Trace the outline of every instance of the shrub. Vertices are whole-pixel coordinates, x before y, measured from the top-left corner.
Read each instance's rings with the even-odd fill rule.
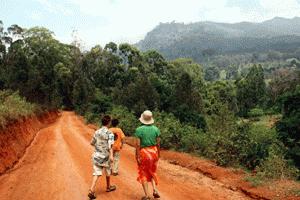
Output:
[[[287,178],[292,179],[296,179],[299,175],[299,170],[295,167],[289,164],[287,160],[284,158],[284,154],[282,149],[280,146],[273,144],[270,148],[268,153],[269,153],[268,157],[262,161],[260,165],[257,168],[257,176],[259,176],[263,178],[272,179]]]
[[[25,117],[33,114],[34,113],[38,110],[37,106],[28,102],[22,97],[20,96],[18,92],[13,92],[5,90],[4,91],[0,91],[0,128],[5,128],[5,127],[8,123],[12,121],[17,120],[22,117]]]
[[[233,139],[237,136],[237,132],[222,132],[224,133],[216,132],[210,132],[206,133],[206,135],[207,139],[205,141],[207,142],[205,146],[204,155],[205,156],[214,160],[215,160],[218,165],[227,166],[231,165],[232,166],[238,165],[239,163],[239,146],[235,143],[236,139]]]
[[[201,155],[206,146],[205,147],[206,141],[205,143],[206,138],[203,132],[202,132],[198,130],[188,130],[194,127],[188,126],[185,128],[190,132],[182,138],[182,142],[181,142],[183,150],[187,152],[197,153],[197,154]]]
[[[251,109],[248,113],[247,116],[250,117],[255,117],[253,118],[258,117],[259,117],[264,115],[264,111],[262,109],[258,108],[253,108],[255,109]]]
[[[140,123],[133,113],[132,111],[123,106],[113,106],[112,110],[108,111],[107,115],[108,114],[112,116],[112,118],[116,118],[119,119],[120,123],[119,125],[127,136],[131,136],[134,135],[135,131],[135,130],[140,124]]]
[[[287,156],[292,159],[298,168],[300,169],[300,125],[299,127],[300,121],[300,108],[299,104],[300,100],[300,84],[296,89],[295,91],[286,93],[280,97],[280,100],[282,104],[282,119],[276,124],[276,128],[279,134],[279,136],[280,140],[284,143],[287,148],[288,146],[288,152]]]
[[[94,113],[90,112],[85,112],[84,117],[87,123],[92,123],[100,125],[101,115],[99,114]]]
[[[219,165],[229,165],[233,166],[242,165],[249,169],[253,169],[260,164],[262,160],[269,156],[268,155],[269,147],[274,143],[280,143],[277,138],[276,131],[261,124],[251,123],[236,123],[236,119],[232,112],[228,110],[227,106],[223,105],[218,107],[218,113],[209,117],[208,120],[208,131],[206,132],[201,140],[203,149],[204,156],[214,159]]]
[[[178,106],[175,111],[174,114],[182,123],[187,123],[191,125],[204,130],[204,128],[205,130],[207,125],[204,116],[201,114],[200,114],[193,110],[190,110],[188,106],[185,104]]]
[[[240,148],[240,162],[245,166],[250,169],[253,169],[260,164],[261,161],[265,159],[268,155],[268,152],[271,145],[275,143],[279,143],[276,131],[265,126],[260,124],[245,124],[241,126],[244,126],[244,131],[240,130],[244,137],[244,141]]]
[[[102,114],[108,112],[112,107],[111,99],[109,96],[105,95],[98,89],[95,92],[94,96],[90,103],[87,104],[87,107],[85,113],[84,111],[84,116],[86,120],[88,123],[92,123],[99,124],[101,117]],[[79,112],[80,114],[80,111],[76,111]]]
[[[159,112],[155,111],[154,116],[156,121],[156,125],[160,128],[161,134],[162,144],[161,144],[163,148],[181,150],[189,152],[199,152],[203,145],[202,144],[204,134],[201,130],[194,127],[188,124],[181,123],[173,114],[171,114],[163,112]]]
[[[110,110],[111,110],[112,106],[111,100],[112,101],[110,97],[104,94],[98,89],[95,92],[93,100],[88,104],[88,111],[92,113],[98,114],[105,113]]]
[[[181,128],[182,129],[180,121],[172,114],[161,112],[156,111],[154,114],[156,124],[159,128],[161,132],[161,144],[162,148],[169,149],[179,149],[181,146],[182,132]]]
[[[264,181],[262,178],[263,177],[257,176],[248,176],[243,180],[250,182],[252,187],[256,187],[262,185]]]
[[[244,140],[238,137],[241,136],[238,131],[238,126],[235,118],[232,112],[229,111],[227,105],[220,105],[217,110],[217,113],[209,117],[207,121],[208,123],[208,130],[205,135],[206,139],[204,145],[206,147],[203,152],[206,157],[216,160],[217,164],[222,165],[237,165],[239,160],[240,150],[240,142]]]

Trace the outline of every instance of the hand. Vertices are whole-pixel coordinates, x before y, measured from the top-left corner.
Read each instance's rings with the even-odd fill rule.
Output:
[[[136,157],[137,164],[140,165],[141,163],[140,157]]]
[[[111,157],[110,155],[109,159],[112,164],[114,160],[112,155]]]

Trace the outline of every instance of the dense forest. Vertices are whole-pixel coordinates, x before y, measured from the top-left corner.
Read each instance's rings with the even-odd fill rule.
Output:
[[[32,110],[32,106],[24,103],[24,99],[41,109],[59,109],[74,110],[85,117],[88,122],[98,123],[101,115],[105,113],[120,118],[121,124],[127,135],[131,135],[138,124],[137,118],[143,110],[148,109],[153,110],[157,126],[162,130],[162,148],[188,152],[214,160],[220,165],[240,167],[250,170],[255,170],[259,178],[297,178],[300,165],[300,65],[297,59],[291,59],[283,64],[275,59],[269,62],[279,67],[274,67],[268,71],[268,63],[255,60],[246,63],[242,59],[248,59],[247,55],[241,56],[235,55],[234,59],[243,67],[227,64],[224,57],[218,56],[219,62],[224,64],[224,77],[219,77],[223,74],[213,66],[205,68],[200,64],[188,58],[177,58],[173,60],[167,60],[157,51],[151,50],[142,52],[134,46],[127,44],[118,45],[111,42],[102,47],[98,45],[87,51],[82,50],[79,42],[75,41],[71,44],[64,44],[55,39],[54,33],[44,27],[36,27],[25,29],[17,25],[13,25],[5,29],[1,21],[0,26],[0,100],[0,116],[9,117],[6,104],[14,102],[22,102]],[[257,59],[266,56],[257,52]],[[207,63],[211,62],[208,57]]]

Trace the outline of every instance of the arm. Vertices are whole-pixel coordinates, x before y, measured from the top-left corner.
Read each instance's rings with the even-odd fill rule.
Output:
[[[140,158],[140,140],[141,139],[137,138],[135,140],[135,146],[136,150],[135,157],[138,164],[139,165],[140,165],[140,161],[141,163]]]
[[[161,140],[160,137],[157,137],[156,142],[157,142],[157,146],[156,144],[158,151],[158,158],[160,158],[160,144]]]
[[[125,145],[125,139],[124,137],[121,141],[121,148],[122,150],[124,143]]]
[[[114,135],[111,131],[109,134],[108,142],[109,148],[109,156],[110,162],[113,162],[113,147],[112,149],[114,142]]]
[[[123,132],[122,130],[121,144],[121,150],[122,148],[125,143],[125,134]]]
[[[92,146],[95,146],[96,142],[95,135],[94,135],[90,143]]]
[[[113,161],[113,150],[114,149],[110,148],[109,153],[109,157],[111,164]]]

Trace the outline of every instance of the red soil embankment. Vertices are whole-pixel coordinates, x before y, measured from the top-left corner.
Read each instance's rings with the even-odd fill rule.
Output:
[[[4,130],[0,130],[0,175],[13,167],[24,154],[27,147],[30,145],[38,131],[53,122],[57,119],[59,115],[59,111],[53,111],[47,112],[42,114],[38,116],[34,115],[27,118],[23,118],[19,120],[8,125]]]

